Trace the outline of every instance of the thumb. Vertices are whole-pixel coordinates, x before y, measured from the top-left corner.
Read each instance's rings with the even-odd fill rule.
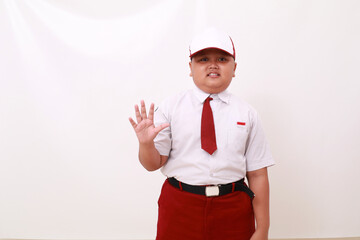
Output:
[[[157,134],[164,129],[170,126],[170,123],[164,123],[154,128],[155,133]]]

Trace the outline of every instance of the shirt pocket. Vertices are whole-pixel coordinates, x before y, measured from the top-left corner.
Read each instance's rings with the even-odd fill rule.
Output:
[[[233,152],[237,154],[240,154],[245,155],[246,148],[248,136],[249,134],[248,123],[245,121],[235,121],[230,123],[229,122],[229,127],[227,133],[227,148],[231,150]]]

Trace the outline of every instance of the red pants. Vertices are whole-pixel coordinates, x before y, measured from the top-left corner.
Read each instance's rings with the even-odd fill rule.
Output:
[[[159,206],[159,210],[157,232],[156,240],[249,240],[255,230],[255,222],[251,199],[245,192],[237,191],[223,196],[209,197],[186,192],[171,186],[167,180],[166,180],[162,188],[161,194],[158,202]]]

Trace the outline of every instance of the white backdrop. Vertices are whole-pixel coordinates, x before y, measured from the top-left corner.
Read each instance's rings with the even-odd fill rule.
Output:
[[[237,48],[238,64],[236,75],[230,88],[232,92],[250,102],[259,112],[277,164],[269,170],[271,185],[271,238],[334,237],[360,236],[360,181],[358,176],[360,168],[360,46],[360,1],[328,0],[303,1],[273,0],[252,1],[180,0],[124,1],[104,0],[0,0],[0,238],[103,239],[153,239],[155,235],[157,212],[157,200],[164,177],[158,172],[148,173],[137,161],[137,140],[127,118],[133,115],[133,105],[141,99],[159,104],[165,97],[192,86],[188,68],[188,45],[193,35],[200,29],[207,26],[217,26],[231,35]]]

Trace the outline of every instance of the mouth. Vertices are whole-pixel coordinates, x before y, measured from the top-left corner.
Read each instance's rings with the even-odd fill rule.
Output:
[[[213,78],[219,77],[221,75],[217,73],[210,73],[206,75]]]

